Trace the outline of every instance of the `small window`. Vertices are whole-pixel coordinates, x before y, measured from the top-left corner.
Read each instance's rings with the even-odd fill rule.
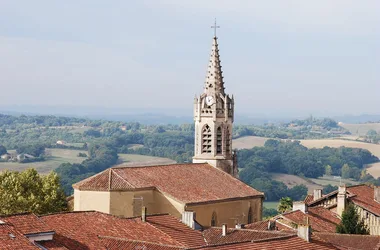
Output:
[[[217,216],[215,210],[212,215],[211,222],[211,226],[214,227],[217,225]]]
[[[248,222],[247,223],[249,224],[253,222],[252,210],[250,206],[249,208],[248,215]]]

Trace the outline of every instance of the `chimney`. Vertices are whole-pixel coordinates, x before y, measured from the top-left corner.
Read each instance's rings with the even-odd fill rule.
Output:
[[[182,223],[183,223],[193,229],[196,229],[195,222],[196,217],[196,213],[193,211],[184,211],[182,214]]]
[[[269,220],[268,223],[268,229],[267,227],[268,231],[272,231],[276,229],[276,221],[274,220]]]
[[[313,194],[313,199],[314,201],[321,198],[322,196],[322,189],[314,189]]]
[[[293,211],[299,210],[304,213],[307,213],[308,211],[307,204],[306,206],[305,202],[301,201],[297,202],[293,202]]]
[[[308,242],[310,242],[311,238],[311,226],[309,224],[309,219],[307,216],[306,221],[306,223],[304,224],[299,224],[297,230],[297,236]]]
[[[223,223],[225,224],[222,224],[222,236],[226,236],[227,234],[227,224]]]
[[[146,220],[147,208],[144,206],[142,206],[141,218],[142,222],[146,222]]]
[[[376,186],[374,186],[374,199],[375,201],[380,203],[380,187]]]
[[[337,203],[337,214],[340,216],[342,216],[342,214],[346,207],[346,188],[345,184],[343,184],[338,188]]]
[[[238,223],[235,225],[236,230],[237,229],[241,229],[242,228],[242,224]]]

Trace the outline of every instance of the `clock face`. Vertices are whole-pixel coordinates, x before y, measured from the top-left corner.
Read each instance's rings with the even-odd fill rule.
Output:
[[[205,100],[207,105],[210,106],[213,104],[214,104],[214,100],[213,96],[207,96]]]

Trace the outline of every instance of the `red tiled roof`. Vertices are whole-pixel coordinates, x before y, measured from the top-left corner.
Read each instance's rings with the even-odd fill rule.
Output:
[[[340,223],[340,219],[338,218],[336,214],[327,209],[323,207],[309,207],[307,213],[304,213],[299,210],[286,213],[278,216],[295,223],[296,224],[300,224],[305,223],[306,216],[309,218],[309,222],[311,226],[313,231],[326,232],[336,232],[336,226]]]
[[[39,245],[49,250],[69,250],[69,249],[63,246],[59,243],[53,240],[49,241],[41,241],[37,243]]]
[[[263,231],[244,229],[233,229],[231,228],[227,229],[226,237],[222,235],[222,228],[215,228],[213,227],[203,231],[203,235],[208,245],[216,245],[232,243],[243,242],[258,240],[262,240],[281,237],[285,236],[294,235],[294,233],[290,233],[275,231]]]
[[[312,234],[315,236],[315,237],[330,243],[336,246],[343,247],[350,249],[365,250],[378,250],[380,247],[380,238],[379,236],[369,235],[354,235],[346,234],[326,233],[316,232]]]
[[[162,231],[158,230],[149,223],[142,222],[140,218],[123,219],[118,217],[98,212],[80,212],[53,214],[40,217],[47,225],[55,229],[54,240],[64,246],[70,249],[98,249],[96,248],[100,243],[100,239],[98,239],[97,235],[125,238],[132,240],[136,240],[145,241],[158,244],[171,245],[181,245],[181,244]]]
[[[272,239],[260,241],[233,244],[229,244],[216,246],[210,246],[202,249],[206,249],[235,250],[285,250],[283,249],[300,250],[311,249],[316,250],[339,249],[334,246],[318,239],[313,239],[309,242],[306,241],[296,236],[283,236],[276,239]]]
[[[104,237],[100,236],[101,245],[105,247],[108,250],[121,250],[119,249],[128,250],[134,250],[138,249],[145,250],[179,250],[186,249],[182,247],[166,245],[150,243],[151,242],[136,241],[125,239],[121,239],[108,237]]]
[[[199,164],[178,164],[157,166],[137,167],[116,167],[106,170],[73,185],[74,189],[85,190],[103,191],[116,190],[129,190],[147,188],[155,188],[181,202],[186,203],[195,203],[256,196],[264,196],[262,193],[250,187],[239,180],[224,172],[205,163]]]
[[[184,246],[191,247],[197,247],[205,245],[205,241],[201,232],[196,230],[194,230],[184,224],[174,217],[169,215],[162,215],[160,216],[151,216],[147,217],[147,222],[156,228],[168,235],[173,239],[178,242]]]
[[[24,214],[18,214],[1,217],[0,218],[1,220],[6,222],[14,226],[17,230],[23,234],[34,234],[46,232],[52,232],[53,230],[49,227],[38,217],[34,214],[30,213],[26,213]]]
[[[9,223],[1,223],[0,226],[0,249],[3,250],[13,250],[17,249],[30,250],[36,250],[41,249],[34,245],[21,233],[16,230],[13,226],[8,224]]]
[[[268,224],[270,220],[267,220],[263,221],[255,222],[253,223],[244,225],[244,229],[260,230],[263,231],[268,230]],[[294,229],[292,227],[284,225],[278,222],[275,222],[275,230],[278,231],[294,231]]]
[[[350,195],[349,200],[351,201],[355,204],[366,209],[367,210],[378,216],[380,216],[380,203],[376,202],[374,199],[374,188],[363,184],[349,187],[347,187],[347,190]]]

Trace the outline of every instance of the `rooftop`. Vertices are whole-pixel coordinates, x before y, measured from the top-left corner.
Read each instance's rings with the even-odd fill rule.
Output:
[[[298,210],[285,213],[281,215],[274,217],[278,219],[283,223],[285,223],[291,226],[292,223],[299,225],[305,223],[306,216],[309,218],[309,222],[313,230],[313,231],[326,232],[336,232],[336,227],[340,222],[340,220],[335,213],[323,207],[309,207],[307,213],[303,213],[302,211]]]
[[[73,185],[74,189],[83,190],[99,191],[149,189],[155,189],[183,203],[196,203],[259,196],[263,196],[264,194],[252,188],[239,180],[224,172],[206,163],[195,164],[178,164],[154,166],[136,167],[116,167],[108,169]]]

